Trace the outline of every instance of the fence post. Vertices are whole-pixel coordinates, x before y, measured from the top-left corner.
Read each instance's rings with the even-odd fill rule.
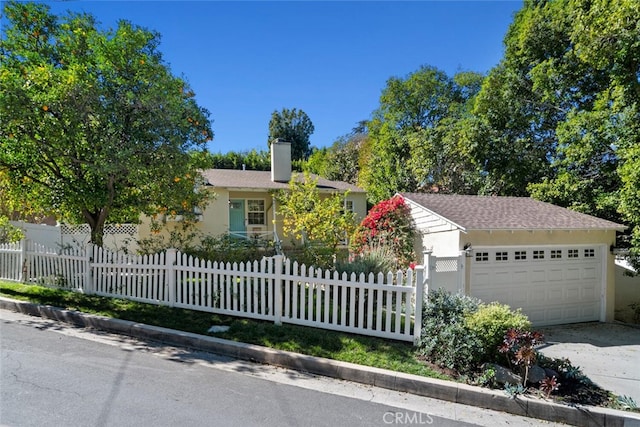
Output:
[[[28,263],[27,254],[27,238],[25,238],[20,241],[19,271],[18,274],[18,282],[22,283],[26,282],[27,270],[27,261]]]
[[[175,268],[177,256],[177,249],[171,248],[166,251],[165,260],[165,272],[167,279],[169,306],[172,307],[174,306],[176,299],[176,268]]]
[[[274,295],[274,322],[277,326],[282,324],[282,305],[283,295],[282,297],[283,288],[282,284],[283,278],[282,276],[283,264],[284,255],[276,255],[273,257],[274,261],[273,265],[274,271],[273,289]]]
[[[425,258],[429,261],[426,263],[427,271],[426,278],[429,287],[433,287],[433,286],[437,281],[436,274],[437,276],[437,257],[433,255],[430,251],[429,253],[425,253]]]
[[[458,257],[457,264],[457,272],[458,284],[457,282],[458,293],[466,295],[465,282],[466,284],[466,274],[465,267],[466,259],[469,255],[465,249],[465,251],[461,251]]]
[[[94,250],[95,246],[90,242],[86,245],[85,252],[85,259],[83,264],[84,272],[84,281],[83,292],[87,294],[93,294],[95,291],[92,278],[93,278],[92,270],[93,266],[92,263],[94,256]]]
[[[422,309],[425,292],[425,272],[424,266],[416,266],[414,270],[415,274],[416,285],[415,294],[415,303],[414,326],[414,345],[417,344],[421,336],[422,316]]]

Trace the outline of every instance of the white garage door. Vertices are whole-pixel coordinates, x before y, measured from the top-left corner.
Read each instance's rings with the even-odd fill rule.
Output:
[[[507,304],[513,309],[521,308],[533,324],[537,326],[592,321],[596,321],[600,319],[602,280],[602,246],[543,246],[539,247],[492,247],[474,248],[471,263],[470,294],[486,302],[497,301]]]

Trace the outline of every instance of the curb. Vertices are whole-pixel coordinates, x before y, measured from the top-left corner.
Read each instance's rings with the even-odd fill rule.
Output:
[[[278,366],[325,376],[456,403],[484,408],[532,418],[578,426],[629,427],[640,427],[640,415],[612,409],[586,406],[567,406],[552,402],[521,397],[513,399],[501,392],[449,381],[429,378],[387,370],[258,346],[133,322],[94,315],[0,297],[0,309],[51,319],[84,327],[88,327],[177,346],[191,348],[239,359]]]

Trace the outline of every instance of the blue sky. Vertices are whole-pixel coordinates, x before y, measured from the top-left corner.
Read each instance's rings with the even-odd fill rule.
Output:
[[[267,148],[268,125],[272,112],[284,108],[304,109],[314,123],[315,131],[311,136],[311,145],[318,147],[330,146],[339,136],[349,133],[358,121],[368,119],[378,105],[380,94],[388,78],[405,76],[423,65],[432,65],[452,75],[458,71],[487,72],[500,61],[503,53],[503,39],[516,11],[522,7],[522,1],[415,1],[407,2],[375,1],[272,2],[172,1],[64,1],[47,2],[55,14],[68,10],[83,11],[93,14],[104,28],[114,28],[119,18],[156,31],[162,35],[160,50],[174,74],[186,77],[196,94],[197,102],[210,111],[215,136],[209,147],[212,152],[263,150]]]

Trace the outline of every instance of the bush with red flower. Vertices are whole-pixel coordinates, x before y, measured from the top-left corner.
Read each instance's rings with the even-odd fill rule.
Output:
[[[410,214],[410,209],[402,195],[396,195],[390,199],[382,201],[374,206],[360,224],[351,241],[351,249],[356,256],[366,252],[371,248],[383,246],[389,249],[395,258],[395,268],[407,268],[415,258],[414,243],[417,232]]]

